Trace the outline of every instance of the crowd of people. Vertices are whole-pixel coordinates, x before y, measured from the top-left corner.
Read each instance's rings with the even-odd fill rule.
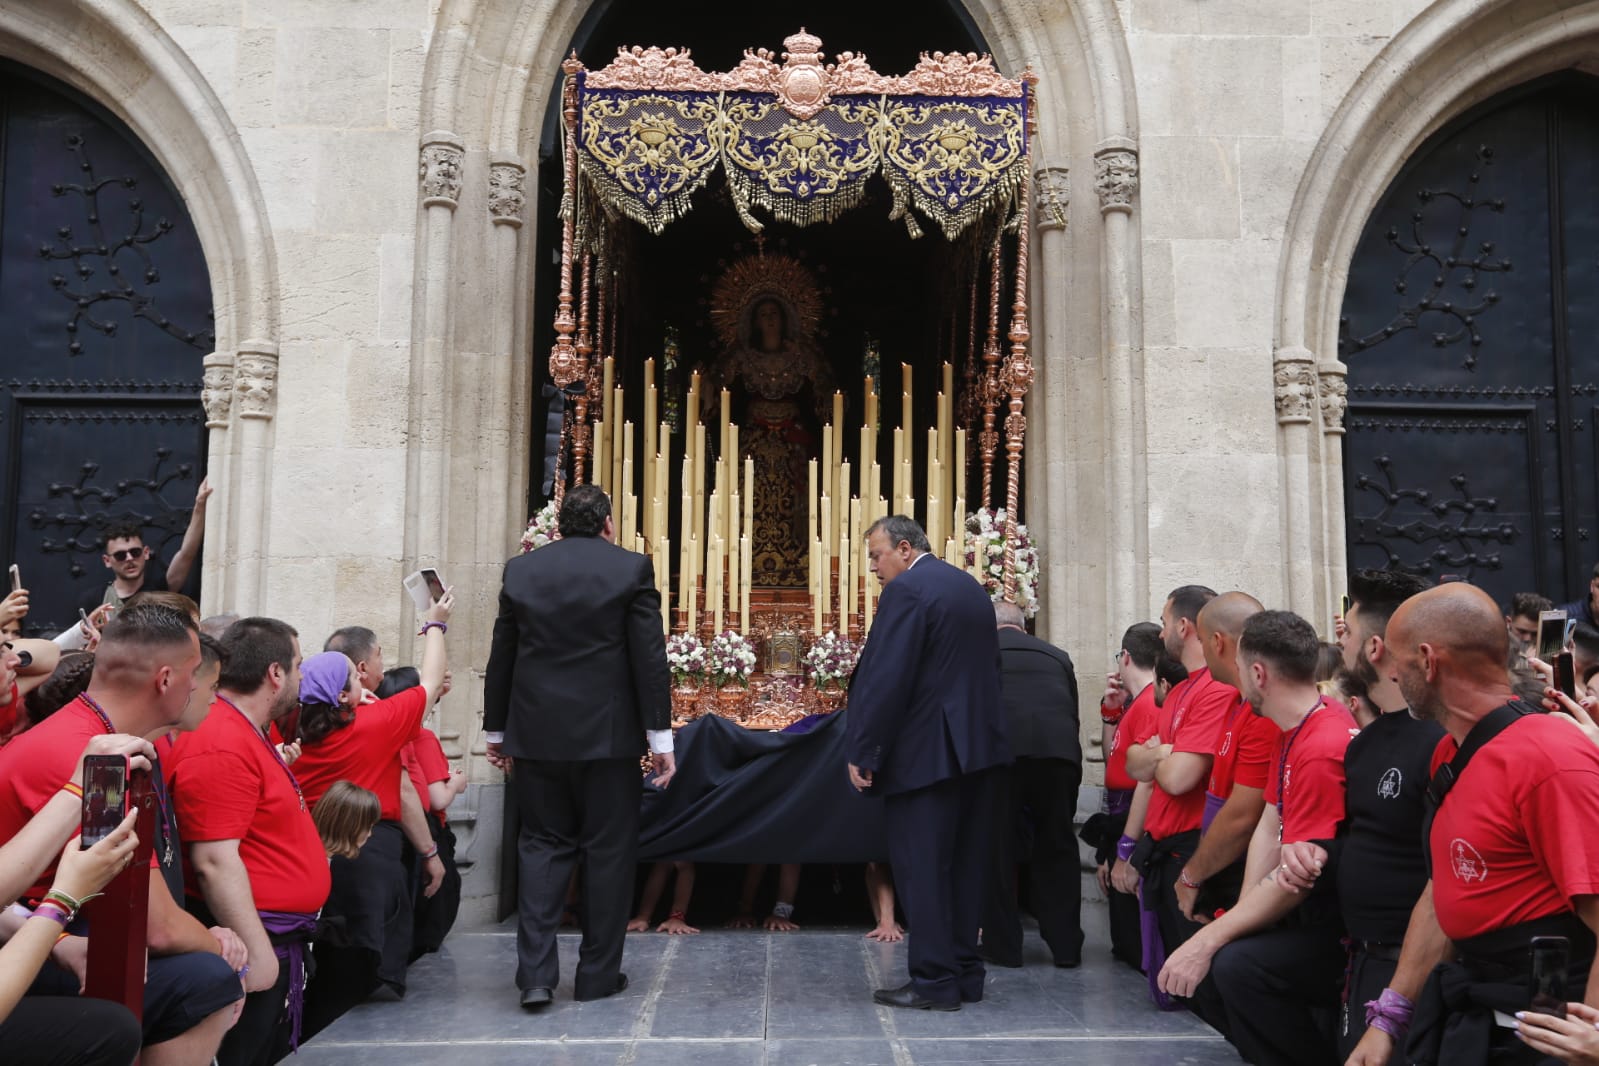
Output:
[[[404,994],[406,965],[439,946],[455,918],[460,882],[445,810],[466,786],[425,721],[450,684],[445,638],[454,600],[448,591],[424,615],[420,666],[384,669],[383,651],[371,629],[351,625],[329,635],[321,652],[303,657],[298,632],[279,618],[221,616],[203,619],[193,600],[166,587],[182,585],[177,558],[156,581],[138,529],[114,529],[107,534],[104,561],[114,578],[75,627],[53,639],[23,638],[29,598],[23,587],[0,602],[0,899],[10,907],[0,917],[0,1041],[6,1063],[130,1063],[136,1056],[148,1066],[243,1066],[276,1062],[356,1002]],[[139,1017],[115,1001],[82,996],[98,897],[128,891],[136,872],[116,880],[146,846],[149,850],[145,977]],[[104,787],[83,771],[88,756],[110,756],[126,773]],[[138,840],[139,796],[153,798],[153,839]],[[80,826],[104,821],[116,827],[90,847],[78,839]]]
[[[1105,811],[1087,827],[1109,898],[1113,954],[1147,975],[1152,1003],[1163,1009],[1191,1009],[1226,1036],[1250,1064],[1599,1063],[1599,981],[1589,981],[1599,920],[1599,847],[1585,836],[1599,810],[1599,731],[1589,714],[1599,673],[1598,567],[1588,597],[1565,609],[1576,622],[1567,641],[1580,691],[1563,692],[1533,646],[1548,599],[1521,593],[1502,609],[1481,589],[1461,581],[1437,585],[1399,571],[1356,571],[1330,647],[1307,620],[1238,593],[1185,584],[1166,597],[1160,623],[1135,623],[1125,631],[1101,704],[1107,763]]]

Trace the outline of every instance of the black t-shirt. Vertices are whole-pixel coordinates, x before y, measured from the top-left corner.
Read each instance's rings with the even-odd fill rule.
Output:
[[[164,592],[169,590],[166,577],[167,563],[159,559],[152,558],[147,564],[139,591]],[[80,600],[79,606],[87,613],[91,613],[105,602],[109,586],[114,582],[108,582],[85,593]],[[120,607],[126,600],[120,597],[116,603]]]
[[[1437,723],[1417,720],[1406,710],[1383,714],[1351,740],[1345,754],[1347,813],[1339,843],[1336,871],[1340,908],[1347,932],[1353,939],[1392,944],[1401,943],[1413,908],[1426,885],[1427,875],[1423,828],[1431,756],[1445,731]]]

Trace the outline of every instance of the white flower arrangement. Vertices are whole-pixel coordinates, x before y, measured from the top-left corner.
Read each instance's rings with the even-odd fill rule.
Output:
[[[557,513],[553,498],[531,518],[521,541],[521,551],[525,553],[553,542],[556,538],[557,526]]]
[[[830,688],[847,689],[850,678],[860,654],[860,645],[832,630],[814,642],[806,653],[803,662],[809,673],[812,685],[818,690],[826,690]]]
[[[697,637],[686,633],[673,636],[666,641],[666,655],[670,672],[676,684],[703,680],[707,665],[707,655],[705,647]]]
[[[975,573],[994,601],[1004,599],[1004,565],[1006,513],[1004,509],[981,509],[970,513],[966,523],[967,537],[965,563],[968,570]],[[1040,571],[1038,551],[1023,523],[1016,526],[1015,556],[1017,577],[1016,602],[1028,619],[1037,614]]]
[[[727,630],[714,638],[709,649],[708,664],[714,684],[719,687],[735,683],[747,687],[756,663],[756,654],[751,642],[733,630]]]

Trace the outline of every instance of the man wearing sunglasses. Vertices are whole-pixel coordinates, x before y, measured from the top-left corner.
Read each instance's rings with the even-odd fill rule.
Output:
[[[212,491],[206,478],[200,484],[188,524],[179,549],[165,567],[153,566],[153,549],[143,541],[141,525],[136,521],[109,526],[104,533],[102,562],[114,577],[109,584],[86,593],[78,605],[87,613],[107,604],[117,608],[138,592],[182,590],[197,558],[204,535],[206,503]]]

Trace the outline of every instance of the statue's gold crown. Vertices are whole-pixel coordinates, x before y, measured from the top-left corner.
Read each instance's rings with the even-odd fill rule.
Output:
[[[821,51],[823,42],[819,37],[810,34],[802,27],[800,31],[784,39],[784,46],[790,56],[797,57],[818,55]]]

